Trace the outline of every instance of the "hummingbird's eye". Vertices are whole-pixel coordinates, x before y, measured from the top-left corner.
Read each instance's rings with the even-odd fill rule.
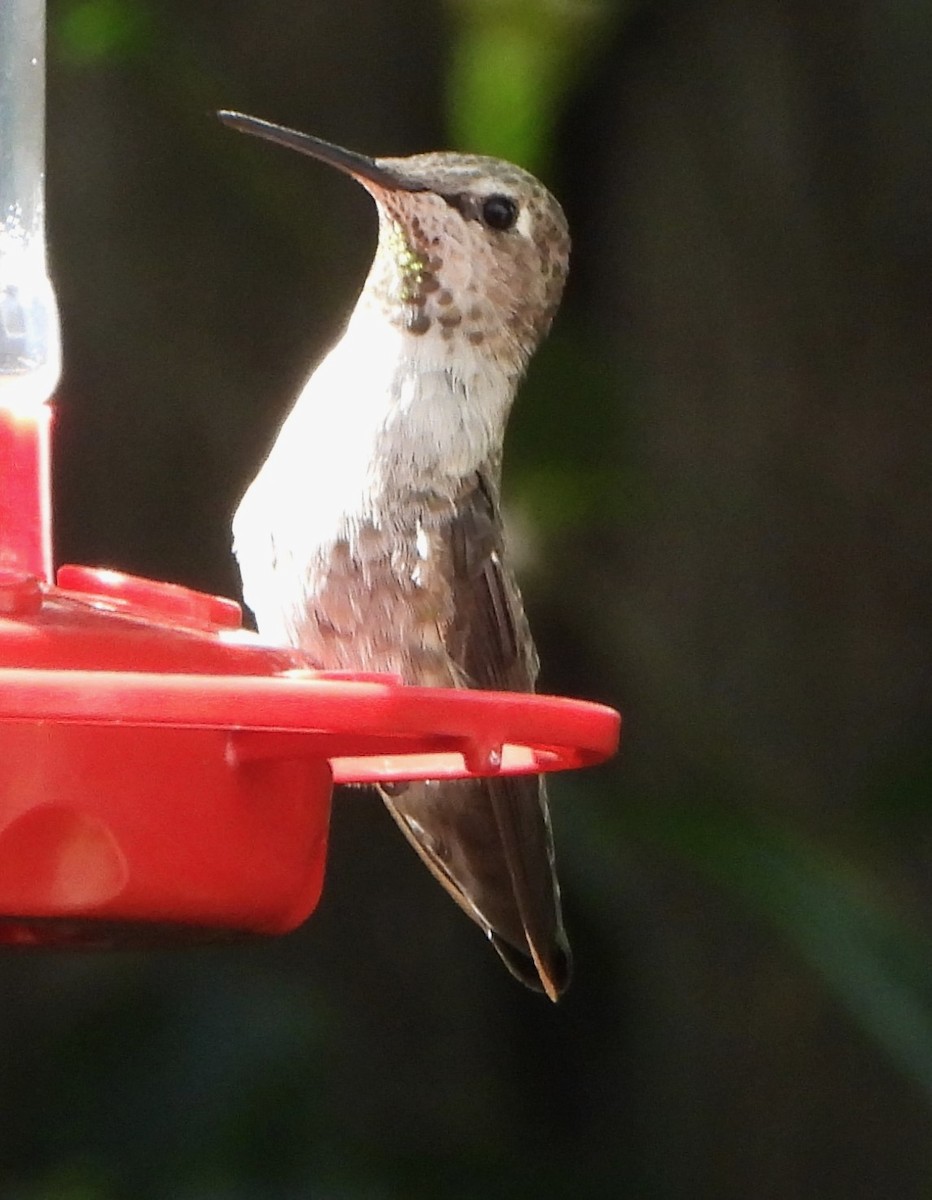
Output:
[[[488,197],[483,201],[481,211],[482,219],[487,226],[495,230],[504,231],[509,229],[517,222],[518,212],[518,206],[509,196],[499,194],[495,194]]]

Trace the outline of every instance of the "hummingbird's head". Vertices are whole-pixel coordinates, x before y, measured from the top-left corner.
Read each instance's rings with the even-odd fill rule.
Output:
[[[492,158],[454,153],[431,153],[402,158],[374,159],[339,148],[311,136],[239,114],[224,112],[219,115],[226,124],[306,153],[351,175],[369,191],[378,205],[380,226],[378,250],[363,293],[363,301],[378,307],[387,319],[412,337],[429,341],[439,356],[453,357],[467,349],[497,359],[509,373],[519,374],[548,330],[560,301],[567,272],[570,242],[566,220],[558,202],[534,176],[512,164]]]

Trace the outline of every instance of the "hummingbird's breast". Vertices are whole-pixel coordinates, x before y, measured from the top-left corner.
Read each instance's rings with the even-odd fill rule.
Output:
[[[307,579],[306,589],[292,610],[288,628],[289,640],[309,653],[323,668],[376,670],[397,674],[412,683],[448,686],[459,683],[442,634],[454,621],[452,581],[444,569],[445,552],[442,531],[452,517],[452,509],[433,494],[416,498],[410,497],[373,517],[347,523],[340,536],[323,549]]]
[[[445,646],[444,633],[454,619],[449,531],[464,483],[497,457],[504,420],[500,381],[489,376],[482,363],[463,362],[457,371],[433,360],[423,338],[410,349],[406,333],[379,324],[365,338],[355,315],[341,341],[317,368],[285,422],[266,461],[244,497],[234,518],[234,548],[240,565],[245,601],[255,614],[260,634],[270,641],[301,646],[321,668],[387,671],[415,682],[448,686],[459,681]]]

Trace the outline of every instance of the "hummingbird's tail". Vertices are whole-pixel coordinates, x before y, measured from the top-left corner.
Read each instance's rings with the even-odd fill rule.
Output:
[[[511,973],[523,983],[556,1001],[571,981],[571,954],[563,925],[548,808],[542,780],[535,777],[501,777],[439,783],[412,783],[396,794],[382,794],[387,806],[404,833],[429,869],[465,912],[483,928]]]

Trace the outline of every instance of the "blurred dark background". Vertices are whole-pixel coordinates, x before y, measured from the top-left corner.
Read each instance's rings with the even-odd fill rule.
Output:
[[[259,1200],[445,1197],[843,1198],[932,1195],[932,776],[930,676],[932,285],[932,9],[905,1],[692,0],[352,0],[49,0],[49,238],[66,339],[55,454],[56,555],[236,595],[228,518],[301,381],[348,314],[375,245],[370,200],[336,173],[220,128],[212,110],[235,106],[377,155],[454,146],[507,156],[541,174],[565,202],[576,240],[566,306],[520,397],[508,440],[505,491],[548,691],[602,699],[625,711],[624,752],[611,766],[554,780],[554,820],[578,978],[558,1008],[522,990],[409,852],[376,799],[360,792],[336,800],[327,886],[318,914],[295,936],[249,947],[114,956],[7,956],[0,972],[0,1195],[18,1200]]]

